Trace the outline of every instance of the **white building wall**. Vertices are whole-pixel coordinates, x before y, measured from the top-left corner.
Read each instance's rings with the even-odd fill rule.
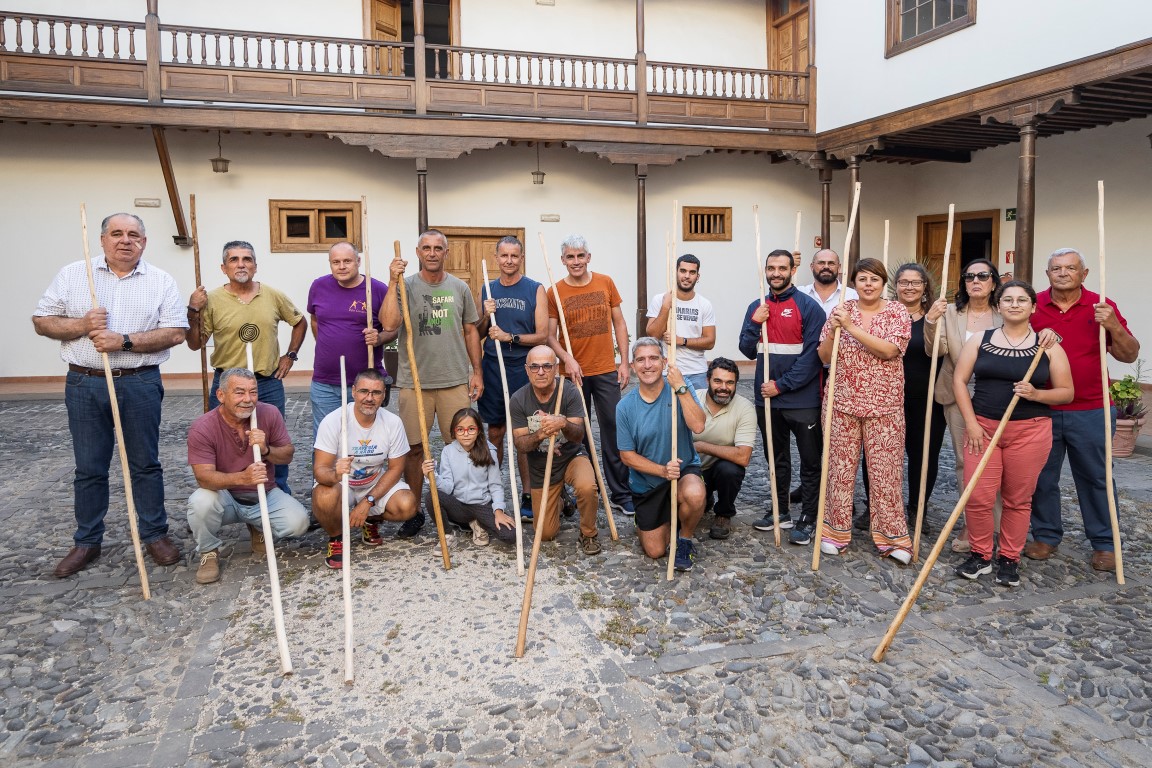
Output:
[[[1152,30],[1152,4],[1142,0],[1123,0],[1091,6],[1091,14],[1086,14],[1088,6],[1068,0],[1014,0],[1010,2],[979,2],[976,24],[885,60],[885,2],[852,0],[821,0],[815,3],[818,88],[817,131],[825,131],[1081,58],[1145,39]]]

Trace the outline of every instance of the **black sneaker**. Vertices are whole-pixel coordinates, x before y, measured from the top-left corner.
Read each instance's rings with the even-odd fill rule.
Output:
[[[789,533],[789,540],[792,545],[807,545],[811,543],[814,532],[814,525],[798,525]]]
[[[715,518],[709,532],[709,538],[717,540],[723,540],[728,538],[731,533],[731,519],[727,517],[719,516]]]
[[[425,515],[422,510],[418,510],[415,516],[402,524],[395,534],[397,538],[413,538],[419,534],[425,522]]]
[[[574,516],[578,510],[576,502],[568,488],[565,485],[562,489],[562,513],[563,517],[570,518]]]
[[[774,531],[775,525],[772,514],[769,512],[753,524],[754,529],[762,531]],[[793,522],[789,514],[779,514],[779,520],[780,528],[783,530],[793,528]]]
[[[1020,584],[1019,573],[1019,562],[1000,556],[997,563],[996,582],[1001,585],[1008,586],[1016,586]]]
[[[675,570],[684,572],[692,570],[696,556],[695,551],[694,543],[691,539],[681,538],[678,537],[675,556],[674,565]]]
[[[967,560],[960,566],[955,571],[957,575],[971,580],[977,579],[980,575],[989,574],[992,570],[991,559],[982,557],[973,551]]]

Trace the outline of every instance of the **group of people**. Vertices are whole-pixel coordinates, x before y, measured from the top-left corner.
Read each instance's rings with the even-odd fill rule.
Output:
[[[645,334],[630,345],[619,292],[609,276],[589,270],[592,254],[584,238],[570,235],[560,247],[566,275],[550,290],[523,274],[523,245],[513,236],[498,241],[495,257],[499,273],[479,307],[466,283],[447,272],[448,239],[436,229],[421,233],[416,248],[419,269],[409,276],[402,256],[391,261],[387,286],[362,274],[354,245],[339,242],[329,250],[330,273],[314,280],[308,295],[309,322],[286,295],[256,280],[256,250],[243,240],[224,245],[221,268],[229,282],[211,292],[198,285],[183,309],[173,278],[144,260],[145,224],[132,214],[112,214],[101,225],[102,254],[92,261],[98,308],[92,309],[83,261],[65,266],[42,297],[33,319],[37,333],[59,341],[68,370],[66,401],[76,461],[74,546],[55,568],[57,578],[74,574],[99,557],[108,500],[108,473],[114,433],[101,353],[113,368],[142,542],[157,565],[171,565],[182,557],[169,535],[158,449],[162,387],[158,367],[182,341],[194,350],[213,341],[211,407],[188,430],[188,459],[198,487],[186,507],[200,562],[195,579],[204,585],[219,580],[222,525],[246,522],[255,554],[264,550],[258,487],[263,486],[273,538],[299,536],[309,528],[309,513],[290,490],[287,473],[295,453],[285,421],[283,379],[295,363],[309,325],[317,343],[310,395],[314,431],[312,515],[329,536],[325,560],[334,569],[343,565],[341,481],[349,478],[349,521],[365,546],[381,546],[380,522],[395,522],[401,539],[419,535],[433,500],[423,481],[432,476],[446,521],[472,533],[475,544],[515,540],[515,526],[499,469],[506,458],[521,478],[520,512],[549,541],[559,532],[562,506],[579,512],[579,549],[588,556],[599,553],[597,459],[602,458],[605,493],[615,511],[633,516],[642,551],[689,571],[696,560],[695,531],[707,510],[715,513],[709,536],[727,539],[757,432],[778,477],[776,519],[769,511],[753,524],[757,530],[789,529],[790,542],[838,555],[851,541],[857,468],[863,453],[868,516],[862,521],[880,554],[907,564],[922,461],[928,461],[926,496],[932,492],[945,428],[951,431],[960,483],[969,478],[1010,399],[1019,396],[1012,420],[967,506],[967,533],[952,546],[971,555],[958,572],[969,579],[988,573],[998,546],[997,580],[1017,584],[1019,557],[1050,557],[1063,537],[1057,484],[1066,451],[1072,465],[1096,569],[1114,568],[1103,468],[1102,401],[1096,329],[1103,325],[1113,357],[1131,363],[1140,351],[1117,308],[1081,287],[1088,272],[1076,251],[1057,251],[1048,261],[1050,289],[1039,294],[1017,280],[1000,285],[995,266],[982,258],[964,265],[955,303],[934,302],[930,276],[918,263],[899,266],[892,282],[882,262],[862,258],[842,286],[838,254],[822,249],[811,259],[812,285],[795,286],[798,254],[778,249],[764,259],[768,293],[749,304],[739,336],[739,350],[756,364],[753,403],[735,393],[741,370],[731,359],[707,356],[717,340],[714,307],[696,291],[702,264],[693,254],[677,259],[674,291],[651,297]],[[933,339],[941,322],[940,365],[928,454],[921,453]],[[385,408],[392,382],[377,351],[390,340],[413,350],[417,371],[401,353],[396,374],[397,414]],[[816,532],[824,409],[832,409],[827,499],[823,530]],[[445,445],[438,462],[429,457],[423,435],[438,423]],[[799,486],[790,492],[792,439],[800,456]],[[292,327],[288,349],[281,355],[276,328],[282,322]],[[826,371],[838,349],[836,388],[828,392]],[[904,453],[908,456],[908,504],[903,493]],[[1027,381],[1024,373],[1038,353],[1043,359]],[[416,385],[422,394],[426,424],[420,424]],[[600,440],[588,433],[594,407]],[[677,513],[678,538],[671,541],[672,507]],[[552,493],[542,498],[548,464]],[[515,456],[504,456],[508,428]],[[347,417],[348,439],[341,447],[342,418]]]

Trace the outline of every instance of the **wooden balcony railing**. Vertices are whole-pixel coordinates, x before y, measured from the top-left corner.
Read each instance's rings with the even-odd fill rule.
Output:
[[[160,24],[154,13],[141,22],[64,17],[0,10],[0,90],[137,99],[156,104],[168,101],[265,104],[300,109],[318,108],[354,111],[385,109],[398,113],[533,117],[808,131],[811,93],[807,73],[725,67],[629,59],[437,45],[338,38]]]

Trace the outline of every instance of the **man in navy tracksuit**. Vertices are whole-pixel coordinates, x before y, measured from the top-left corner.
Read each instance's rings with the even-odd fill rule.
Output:
[[[766,459],[775,461],[780,525],[782,529],[794,527],[788,510],[791,469],[789,434],[795,437],[800,460],[800,480],[802,492],[802,511],[796,526],[790,533],[790,542],[801,545],[810,543],[814,530],[818,505],[822,435],[820,419],[822,365],[817,355],[820,334],[826,318],[820,304],[791,284],[795,266],[789,250],[775,250],[765,259],[765,274],[770,290],[762,307],[759,299],[752,302],[747,309],[739,340],[740,352],[757,361],[754,383],[755,403]],[[774,457],[767,457],[767,439],[764,433],[764,402],[769,398]],[[760,349],[762,326],[766,319],[768,332],[768,380],[764,381],[763,357]],[[756,530],[771,531],[774,525],[770,507],[763,518],[754,523]]]

